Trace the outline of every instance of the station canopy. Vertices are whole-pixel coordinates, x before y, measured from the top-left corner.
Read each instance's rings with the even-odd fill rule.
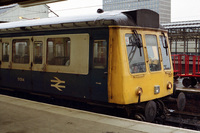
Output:
[[[190,21],[174,22],[170,23],[162,24],[163,27],[169,31],[169,38],[170,40],[174,40],[175,38],[175,40],[179,39],[183,40],[200,38],[200,20],[196,20],[194,21]]]
[[[192,21],[185,21],[175,22],[163,24],[162,25],[168,32],[169,39],[171,52],[173,54],[179,54],[196,55],[200,55],[200,20],[194,20]]]
[[[65,1],[63,0],[0,0],[0,6],[3,6],[11,4],[18,3],[20,6],[25,7],[38,5],[42,4],[46,4],[60,1]]]

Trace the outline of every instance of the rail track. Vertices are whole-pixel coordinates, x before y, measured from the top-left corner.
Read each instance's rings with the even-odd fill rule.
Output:
[[[196,130],[200,131],[200,114],[196,113],[195,113],[180,111],[170,110],[169,108],[168,112],[169,110],[169,115],[167,115],[166,120],[164,122],[165,125],[168,125],[178,127],[190,129]]]

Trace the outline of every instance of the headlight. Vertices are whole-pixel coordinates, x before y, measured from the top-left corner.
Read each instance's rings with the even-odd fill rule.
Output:
[[[168,82],[167,84],[167,88],[168,90],[172,89],[173,86],[171,82]]]

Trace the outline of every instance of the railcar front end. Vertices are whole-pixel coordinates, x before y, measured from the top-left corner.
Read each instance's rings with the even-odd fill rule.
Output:
[[[129,104],[143,102],[164,97],[173,94],[173,71],[171,59],[171,56],[168,45],[167,35],[166,31],[161,30],[157,29],[139,28],[135,27],[110,27],[110,45],[108,73],[108,83],[109,101],[110,103],[125,104]]]

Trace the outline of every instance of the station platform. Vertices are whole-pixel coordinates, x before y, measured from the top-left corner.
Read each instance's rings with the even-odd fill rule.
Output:
[[[196,131],[179,128],[173,127],[154,124],[121,118],[83,111],[64,107],[43,103],[22,99],[8,96],[4,95],[0,95],[0,133],[194,133],[198,131]]]

